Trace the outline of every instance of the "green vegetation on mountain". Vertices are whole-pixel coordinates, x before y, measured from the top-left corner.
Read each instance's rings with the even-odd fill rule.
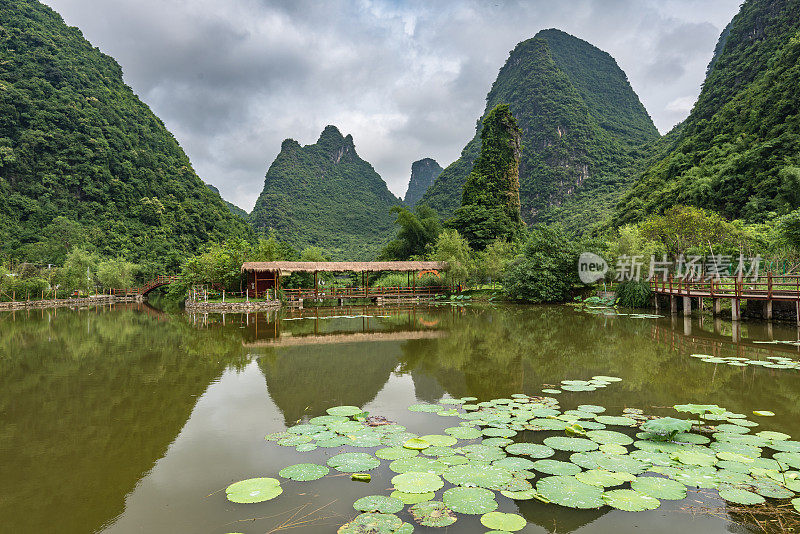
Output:
[[[0,3],[0,199],[0,254],[17,260],[60,264],[74,244],[85,245],[106,256],[122,256],[145,265],[148,272],[176,269],[184,255],[206,242],[249,232],[246,224],[232,215],[221,199],[201,182],[179,144],[155,115],[123,81],[121,66],[87,42],[78,29],[68,27],[57,13],[35,0],[8,0]]]
[[[536,36],[517,45],[500,71],[488,95],[485,116],[498,104],[508,104],[522,131],[523,154],[520,163],[520,192],[522,217],[527,223],[560,221],[570,228],[582,228],[605,217],[630,181],[629,167],[648,152],[643,145],[658,140],[658,132],[622,71],[611,56],[586,42],[558,30],[540,31]],[[468,143],[459,159],[445,169],[421,200],[435,209],[448,218],[458,206],[463,186],[480,151],[480,136],[482,124],[479,120],[474,138]]]
[[[274,230],[297,249],[318,245],[328,250],[334,258],[361,259],[374,257],[390,234],[394,218],[390,208],[400,203],[371,165],[357,155],[351,134],[343,137],[335,126],[327,126],[315,144],[302,146],[296,140],[288,139],[282,143],[280,152],[267,171],[263,190],[250,216],[250,220],[257,232]]]
[[[463,187],[462,204],[455,212],[450,224],[468,241],[473,249],[482,250],[495,241],[511,241],[520,236],[524,227],[520,213],[519,178],[519,167],[522,150],[520,129],[507,105],[498,105],[490,111],[484,120],[481,132],[481,150]]]
[[[411,175],[406,193],[404,197],[404,201],[409,207],[413,207],[422,197],[427,190],[443,170],[439,164],[431,158],[424,158],[413,163]]]
[[[680,204],[698,206],[716,211],[728,219],[740,218],[750,222],[766,221],[800,207],[800,49],[800,0],[751,0],[745,3],[721,36],[701,93],[690,115],[683,124],[670,150],[643,172],[621,202],[613,221],[617,224],[641,219]]]

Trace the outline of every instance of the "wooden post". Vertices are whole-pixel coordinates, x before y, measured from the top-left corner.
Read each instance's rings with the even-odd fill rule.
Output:
[[[691,299],[688,295],[683,297],[683,314],[686,316],[691,316]]]
[[[732,321],[740,321],[741,317],[740,310],[740,299],[735,297],[731,299],[732,312],[731,310],[732,316]]]
[[[225,303],[225,291],[223,288],[222,293],[222,302]]]
[[[773,301],[771,300],[767,300],[766,302],[765,300],[764,311],[764,319],[771,321],[773,317]]]
[[[314,282],[315,298],[318,302],[318,275],[317,271],[314,271]]]
[[[721,299],[719,298],[714,298],[713,301],[713,315],[716,316],[720,314],[721,312]]]
[[[677,297],[674,295],[670,293],[670,311],[671,315],[676,315],[677,313]]]

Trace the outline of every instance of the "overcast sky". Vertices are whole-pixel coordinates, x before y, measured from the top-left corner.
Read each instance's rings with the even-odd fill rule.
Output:
[[[697,96],[718,35],[738,10],[740,0],[547,0],[514,1],[382,0],[43,0],[60,13],[68,24],[79,27],[88,40],[121,63],[126,81],[171,130],[186,151],[200,177],[219,188],[224,198],[250,211],[262,188],[265,171],[279,151],[281,140],[291,137],[306,145],[315,142],[324,126],[331,123],[353,136],[358,154],[373,165],[397,196],[404,195],[413,161],[431,156],[444,167],[451,163],[474,133],[475,122],[484,109],[486,94],[513,46],[542,29],[555,27],[582,38],[614,56],[662,134],[686,117]]]

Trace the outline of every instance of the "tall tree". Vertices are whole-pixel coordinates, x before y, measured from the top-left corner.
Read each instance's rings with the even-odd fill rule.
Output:
[[[481,151],[465,183],[462,198],[462,205],[456,211],[450,225],[466,238],[472,248],[482,250],[497,239],[509,241],[519,236],[524,226],[520,211],[519,182],[519,166],[522,150],[520,129],[508,106],[501,104],[492,109],[484,120],[481,135]]]

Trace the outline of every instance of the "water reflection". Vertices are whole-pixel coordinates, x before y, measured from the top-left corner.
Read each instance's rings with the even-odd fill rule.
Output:
[[[363,406],[422,433],[437,432],[455,423],[449,418],[407,412],[406,406],[418,400],[434,402],[447,395],[490,399],[518,392],[537,394],[544,385],[601,374],[619,375],[624,381],[591,393],[564,393],[559,398],[566,409],[585,402],[604,405],[612,411],[630,406],[657,412],[676,403],[715,403],[746,414],[757,408],[778,413],[762,427],[800,435],[798,371],[708,364],[687,356],[694,352],[761,359],[776,355],[797,358],[797,346],[753,343],[772,339],[797,340],[795,327],[744,322],[737,330],[729,322],[668,317],[654,320],[589,315],[567,307],[446,307],[308,309],[277,313],[210,315],[167,315],[145,307],[73,311],[63,310],[0,315],[0,515],[8,532],[51,532],[56,518],[59,532],[134,532],[147,524],[152,531],[197,532],[266,532],[269,521],[231,527],[231,521],[280,512],[310,490],[321,498],[340,497],[334,513],[351,514],[349,497],[381,490],[326,481],[287,491],[281,499],[245,510],[228,505],[220,495],[206,496],[239,477],[274,474],[285,465],[302,461],[324,461],[329,451],[316,451],[311,457],[263,443],[263,436],[341,403]],[[607,532],[638,528],[657,531],[680,524],[690,532],[689,519],[676,519],[672,503],[645,514],[593,511],[579,513],[527,501],[517,505],[529,521],[547,530]],[[725,531],[727,525],[716,518],[692,519],[706,531]],[[375,472],[376,488],[386,488],[392,475],[383,468]],[[477,521],[463,519],[459,532],[483,532]],[[517,504],[503,499],[503,511],[515,511]]]

